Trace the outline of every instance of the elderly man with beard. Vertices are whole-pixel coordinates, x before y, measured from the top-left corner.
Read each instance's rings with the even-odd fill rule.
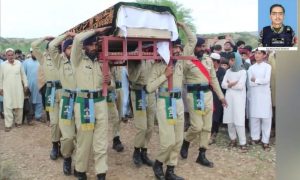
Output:
[[[26,92],[28,89],[28,85],[27,78],[21,63],[17,60],[13,59],[15,58],[14,50],[12,48],[8,48],[5,53],[7,60],[1,64],[0,77],[0,95],[2,95],[4,99],[4,103],[5,125],[5,132],[9,132],[11,130],[14,120],[16,127],[20,127],[22,122],[23,107],[24,97],[24,91]]]
[[[213,106],[213,96],[211,90],[215,91],[223,106],[227,106],[227,103],[225,99],[219,84],[214,67],[212,60],[208,57],[203,56],[205,49],[205,39],[197,37],[197,41],[196,46],[194,49],[195,59],[188,61],[184,61],[183,69],[184,69],[185,80],[187,87],[187,97],[189,109],[190,113],[191,125],[187,131],[185,138],[184,138],[180,153],[182,158],[186,159],[188,155],[188,151],[190,143],[195,139],[200,140],[199,154],[196,161],[199,164],[209,167],[213,167],[213,162],[209,161],[206,157],[206,152],[211,133],[212,122]],[[189,39],[194,37],[188,37]]]
[[[35,120],[40,121],[42,117],[43,107],[42,101],[42,97],[39,91],[37,82],[38,83],[37,79],[38,75],[38,69],[40,65],[35,56],[33,54],[31,59],[26,59],[23,63],[24,70],[28,80],[29,88],[29,89],[31,93],[30,99],[31,107],[32,107],[34,111],[33,112],[34,114],[29,113],[31,114],[28,116],[27,117],[27,121],[29,125],[32,125],[33,124],[32,119],[33,118],[32,116],[34,115]]]
[[[105,83],[110,84],[110,76],[104,76],[102,72],[101,63],[97,60],[96,43],[97,42],[96,35],[104,32],[109,28],[99,28],[97,29],[91,30],[77,34],[74,38],[71,53],[71,62],[75,75],[77,94],[74,107],[75,123],[77,131],[76,155],[75,170],[77,171],[78,179],[83,180],[87,179],[86,173],[88,169],[89,156],[91,152],[91,147],[93,150],[95,170],[97,176],[97,180],[101,180],[105,179],[108,168],[107,161],[107,151],[108,141],[107,137],[108,129],[108,111],[106,97],[102,96],[102,84]]]

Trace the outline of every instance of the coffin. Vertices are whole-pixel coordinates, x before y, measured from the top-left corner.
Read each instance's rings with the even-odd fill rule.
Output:
[[[112,35],[120,37],[149,38],[152,38],[174,40],[178,39],[178,32],[175,20],[176,20],[174,14],[169,7],[164,6],[148,5],[136,3],[120,2],[96,15],[92,17],[72,28],[68,30],[78,33],[86,30],[104,27],[111,26],[112,28],[108,35]]]

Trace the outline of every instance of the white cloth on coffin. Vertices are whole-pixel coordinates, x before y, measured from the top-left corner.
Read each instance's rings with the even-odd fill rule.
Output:
[[[178,30],[176,25],[174,16],[171,14],[167,12],[168,13],[159,13],[154,11],[137,8],[133,7],[125,6],[121,6],[118,11],[116,26],[120,28],[123,35],[125,38],[127,35],[127,27],[130,28],[147,28],[154,29],[167,30],[171,32],[171,41],[174,41],[178,39]],[[169,63],[170,57],[169,43],[165,42],[159,42],[157,45],[158,51],[167,64]]]

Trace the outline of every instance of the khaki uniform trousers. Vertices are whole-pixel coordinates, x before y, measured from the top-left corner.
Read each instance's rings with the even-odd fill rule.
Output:
[[[56,142],[60,141],[61,136],[61,132],[59,126],[59,110],[60,104],[59,106],[60,101],[61,89],[56,90],[55,95],[55,97],[56,95],[53,109],[54,110],[49,112],[50,119],[51,135],[52,142]]]
[[[156,100],[155,93],[151,93],[147,94],[146,98],[147,104],[146,111],[137,111],[136,108],[136,98],[135,91],[131,90],[131,99],[133,108],[134,120],[134,124],[137,130],[134,140],[134,147],[139,148],[147,148],[147,146],[151,138],[154,125],[155,112],[155,108]]]
[[[75,103],[74,109],[75,115],[75,122],[77,131],[76,140],[77,138],[76,149],[76,160],[75,167],[76,171],[82,172],[86,172],[88,169],[88,165],[89,157],[92,147],[94,158],[95,166],[95,170],[96,174],[104,173],[108,170],[107,159],[107,149],[108,143],[107,139],[108,127],[108,112],[107,103],[104,98],[102,101],[94,103],[95,115],[95,119],[94,130],[82,130],[81,128],[80,107],[80,103]]]
[[[120,132],[120,123],[119,116],[116,104],[116,102],[107,102],[108,108],[108,118],[112,123],[113,129],[112,127],[113,133],[113,137],[119,136]]]
[[[177,124],[173,125],[168,124],[166,116],[165,104],[165,100],[162,98],[158,98],[157,101],[157,114],[159,129],[160,146],[156,159],[170,166],[175,166],[177,165],[179,152],[183,141],[184,127],[184,109],[182,99],[176,99],[177,115],[176,123]]]
[[[4,107],[5,123],[5,127],[12,127],[14,120],[16,124],[22,124],[23,110],[23,108],[13,108],[15,109],[7,108],[4,103]]]
[[[63,107],[63,99],[60,100],[59,120],[59,127],[61,132],[61,136],[60,140],[61,146],[60,150],[62,155],[64,158],[68,158],[71,157],[75,149],[75,140],[76,142],[75,135],[76,135],[75,130],[75,126],[74,113],[71,121],[70,119],[70,123],[72,124],[65,124],[61,118],[61,114]]]
[[[117,89],[116,90],[116,102],[114,103],[108,103],[109,115],[109,120],[113,121],[112,122],[113,128],[113,137],[120,136],[120,128],[122,113],[122,107],[123,97],[123,93],[121,88]]]
[[[212,93],[213,92],[209,91],[205,93],[204,98],[205,108],[207,112],[205,115],[198,114],[194,109],[194,102],[193,93],[188,93],[187,97],[190,116],[191,125],[188,130],[185,137],[185,140],[189,142],[193,141],[195,138],[200,139],[200,147],[208,149],[208,143],[210,138],[211,132],[212,123],[213,105],[213,98]]]

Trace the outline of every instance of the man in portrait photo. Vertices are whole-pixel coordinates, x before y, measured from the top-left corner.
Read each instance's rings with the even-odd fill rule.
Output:
[[[270,26],[266,26],[262,29],[260,33],[259,46],[262,47],[292,47],[296,45],[297,43],[297,39],[293,30],[291,26],[287,25],[284,25],[283,23],[285,16],[285,8],[280,4],[273,4],[270,8],[270,18],[272,22]]]

